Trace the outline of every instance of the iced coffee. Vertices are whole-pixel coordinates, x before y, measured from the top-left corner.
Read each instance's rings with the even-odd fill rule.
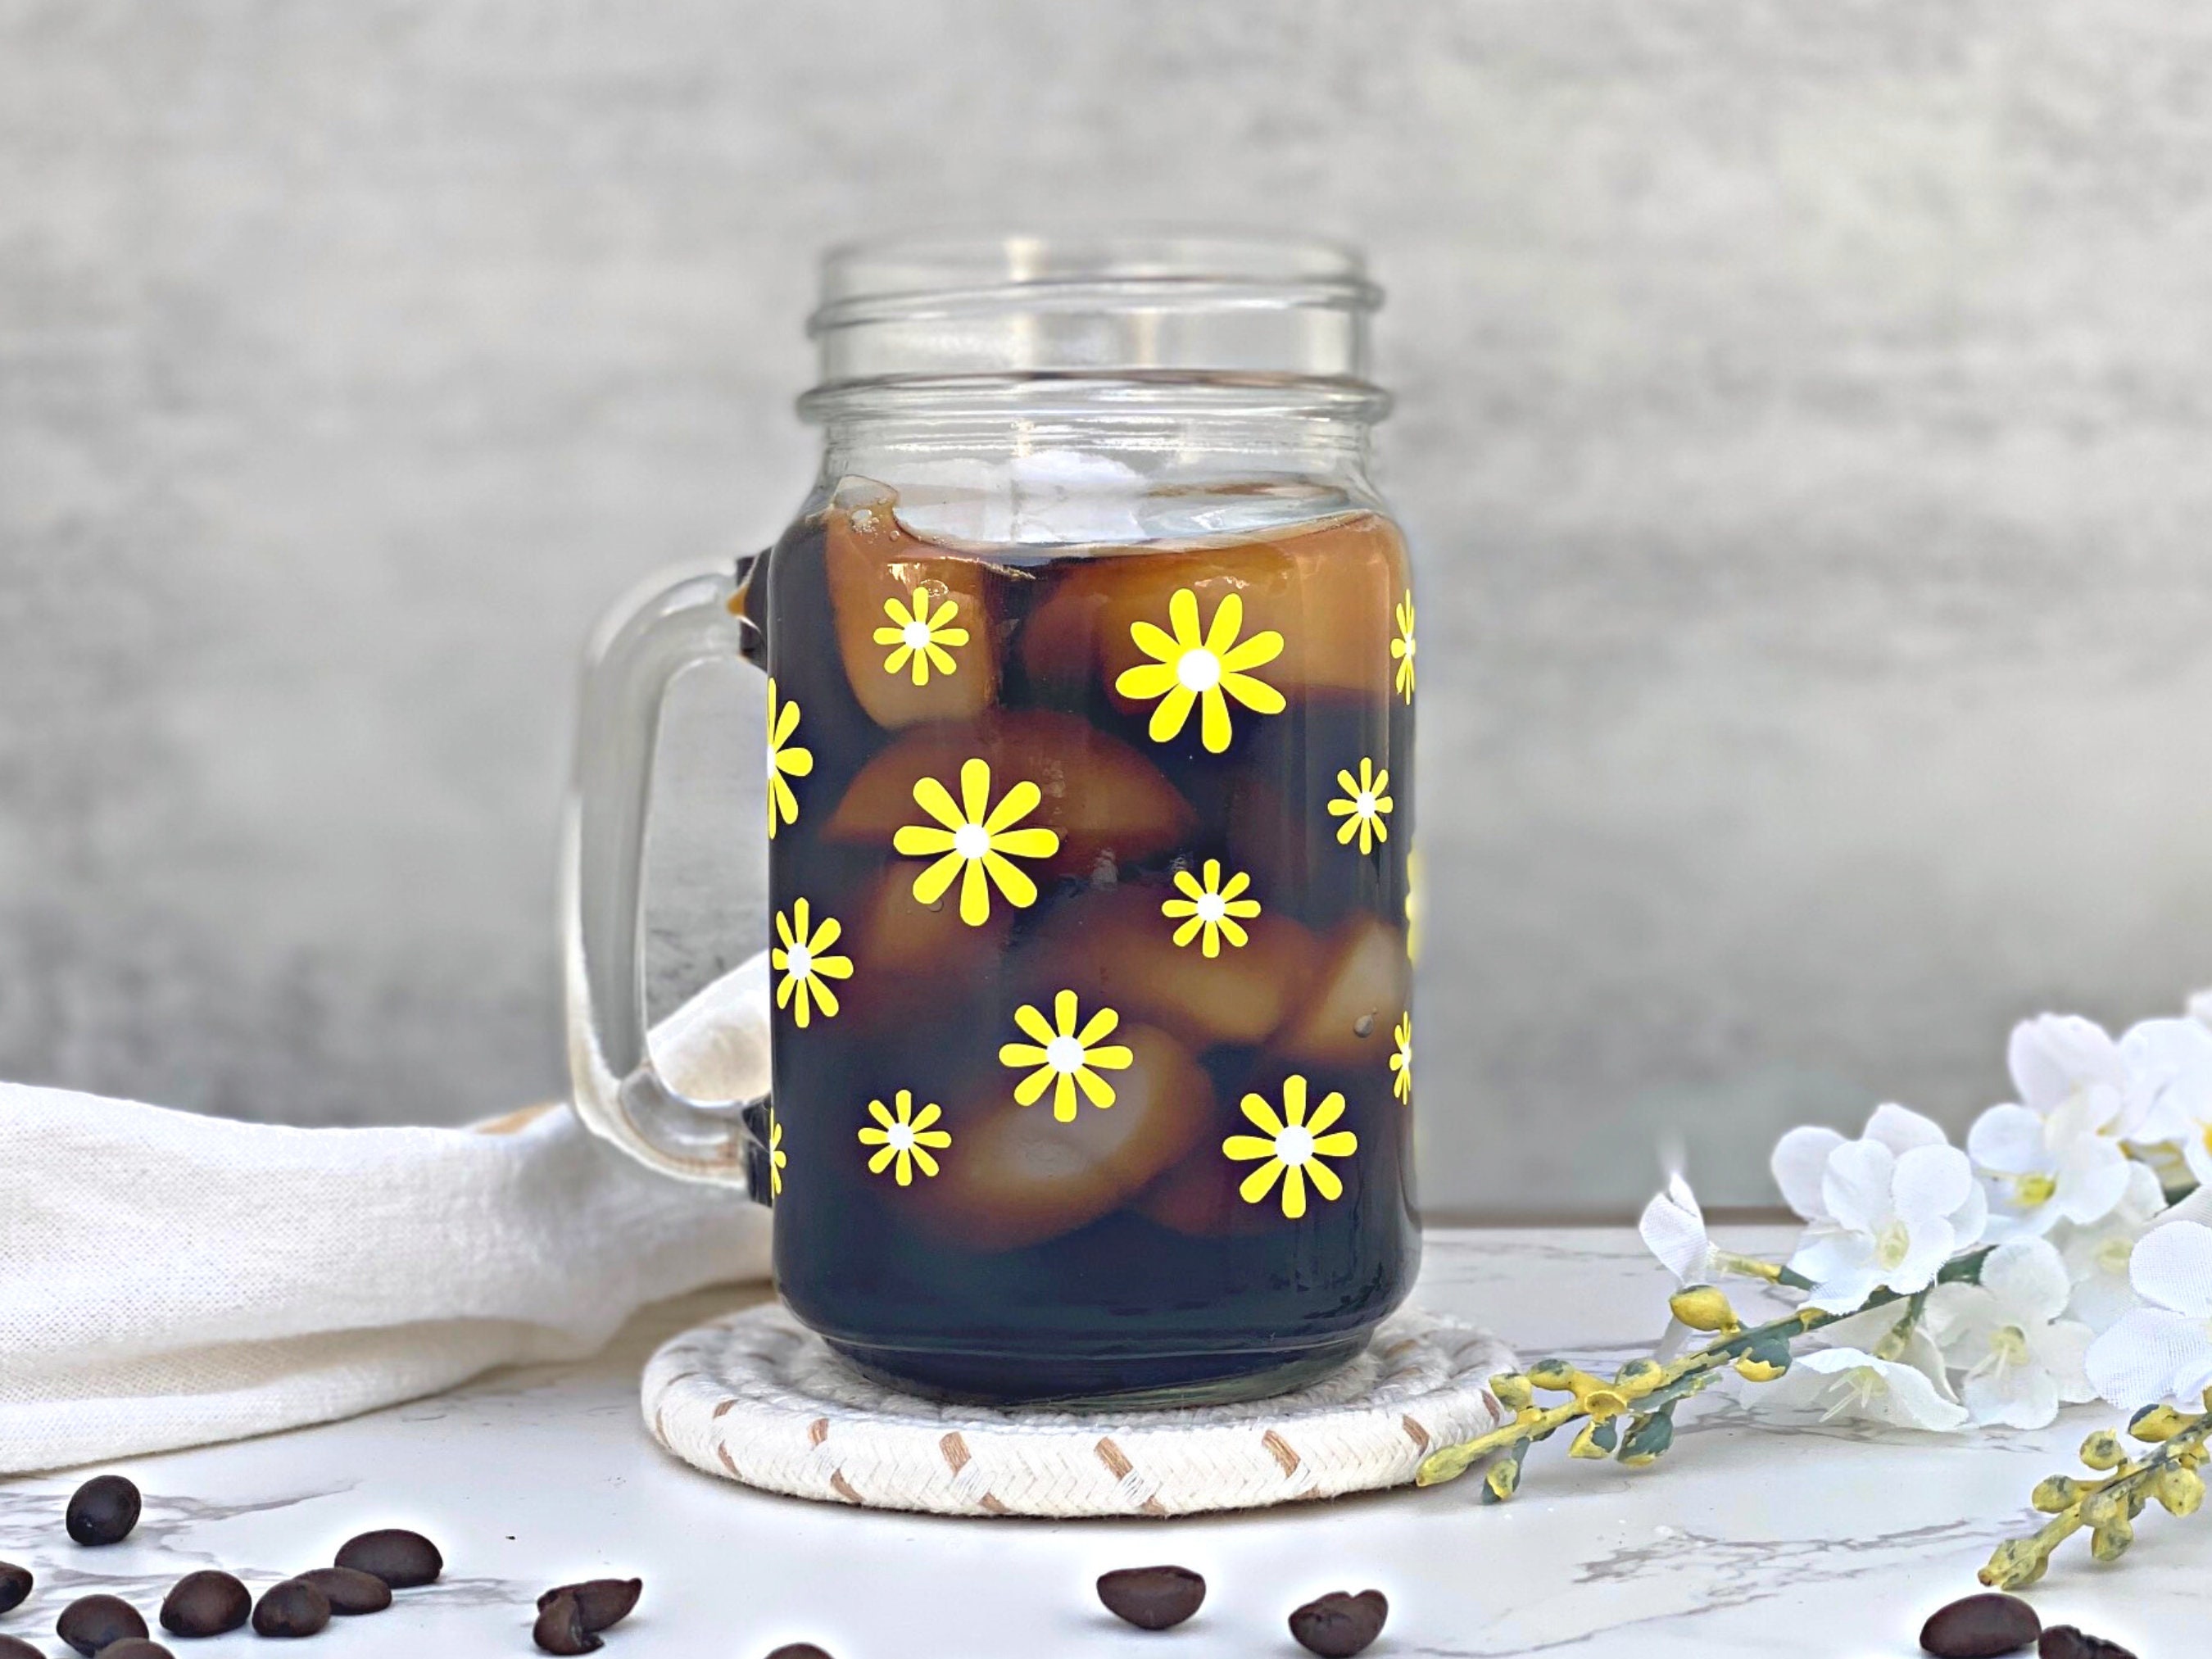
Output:
[[[1231,535],[1040,544],[931,534],[890,489],[848,478],[762,562],[743,605],[765,635],[770,703],[775,1115],[769,1128],[780,1285],[796,1312],[867,1370],[910,1389],[1007,1400],[1267,1392],[1340,1362],[1402,1294],[1413,1266],[1407,855],[1413,839],[1413,601],[1402,539],[1386,518],[1357,507]]]

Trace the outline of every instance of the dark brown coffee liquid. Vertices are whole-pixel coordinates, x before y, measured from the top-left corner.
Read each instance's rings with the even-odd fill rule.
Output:
[[[1391,1064],[1409,1011],[1407,857],[1413,831],[1410,584],[1401,541],[1385,520],[1356,513],[1241,540],[1097,548],[950,548],[909,535],[883,497],[846,496],[776,546],[747,601],[766,631],[790,814],[773,804],[772,894],[781,957],[773,1048],[779,1185],[775,1255],[782,1291],[797,1314],[868,1370],[923,1392],[1016,1400],[1182,1391],[1219,1395],[1286,1384],[1346,1358],[1404,1294],[1417,1257],[1408,1164],[1412,1109]]]

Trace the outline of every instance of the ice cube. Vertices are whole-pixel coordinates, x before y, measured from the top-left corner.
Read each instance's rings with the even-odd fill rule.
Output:
[[[957,897],[950,893],[929,906],[915,900],[912,872],[902,867],[889,870],[870,884],[852,917],[851,954],[862,970],[841,988],[850,1030],[858,1033],[890,1030],[970,998],[1006,950],[1013,920],[1007,906],[994,906],[985,924],[972,927],[961,921]]]
[[[1249,670],[1261,682],[1286,694],[1322,688],[1355,692],[1379,702],[1389,694],[1394,606],[1406,591],[1407,568],[1402,540],[1388,520],[1360,513],[1267,538],[1184,547],[1152,546],[1122,557],[1106,551],[1066,574],[1023,626],[1020,649],[1024,666],[1038,683],[1066,693],[1095,679],[1125,714],[1145,705],[1115,689],[1124,672],[1157,659],[1139,648],[1132,631],[1139,622],[1172,632],[1171,602],[1180,590],[1193,592],[1200,637],[1210,638],[1222,599],[1234,592],[1243,604],[1239,641],[1271,630],[1283,639],[1279,655]]]
[[[910,730],[871,760],[850,785],[826,827],[826,836],[842,841],[889,844],[900,827],[932,822],[915,800],[914,785],[924,777],[936,779],[958,800],[962,768],[969,758],[982,758],[990,768],[990,799],[995,805],[1018,781],[1035,783],[1042,799],[1016,827],[1048,827],[1060,836],[1056,853],[1024,866],[1057,874],[1085,873],[1149,858],[1179,843],[1196,824],[1194,811],[1152,764],[1133,749],[1072,715],[1042,711],[994,711],[971,722],[939,723]]]
[[[989,597],[991,573],[988,564],[912,536],[899,524],[891,492],[859,481],[848,481],[836,493],[825,522],[823,555],[841,656],[855,697],[869,717],[887,729],[974,715],[990,706],[997,692],[998,671]]]
[[[915,536],[975,550],[1014,543],[1031,546],[1097,542],[1135,543],[1146,540],[1144,475],[1112,458],[1045,448],[1013,456],[1000,463],[962,457],[916,462],[902,468],[896,513],[901,523]]]
[[[1407,1008],[1411,975],[1402,933],[1370,914],[1358,914],[1346,919],[1322,944],[1322,962],[1306,999],[1268,1045],[1270,1051],[1286,1059],[1318,1066],[1384,1067],[1393,1049],[1392,1028]]]
[[[1072,1122],[1055,1118],[1048,1095],[1029,1107],[1016,1106],[1012,1091],[1018,1073],[1009,1070],[991,1097],[952,1114],[954,1144],[939,1156],[943,1173],[928,1185],[921,1206],[938,1230],[973,1249],[1014,1249],[1065,1234],[1099,1218],[1187,1152],[1211,1120],[1211,1082],[1180,1043],[1156,1027],[1123,1024],[1111,1039],[1132,1049],[1132,1065],[1109,1073],[1115,1098],[1106,1109],[1083,1103]]]
[[[1133,1206],[1142,1215],[1175,1231],[1191,1236],[1250,1236],[1282,1224],[1279,1205],[1247,1203],[1237,1190],[1253,1166],[1231,1161],[1221,1151],[1221,1142],[1231,1134],[1251,1133],[1251,1126],[1237,1115],[1232,1122],[1223,1116],[1218,1102],[1206,1129],[1192,1149],[1161,1175],[1138,1199]]]
[[[1311,934],[1295,921],[1267,912],[1236,921],[1248,940],[1239,947],[1223,936],[1216,957],[1206,957],[1201,937],[1179,947],[1173,939],[1182,921],[1162,914],[1163,900],[1179,896],[1175,887],[1146,883],[1061,902],[1036,941],[1040,979],[1075,988],[1086,1000],[1115,1008],[1125,1017],[1161,1025],[1200,1049],[1219,1043],[1257,1044],[1279,1027],[1299,1001],[1316,965],[1319,946]]]

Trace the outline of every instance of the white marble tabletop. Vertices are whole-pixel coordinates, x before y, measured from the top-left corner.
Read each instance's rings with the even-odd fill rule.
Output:
[[[83,1471],[0,1484],[0,1557],[33,1567],[39,1587],[0,1626],[61,1655],[52,1621],[67,1600],[98,1589],[124,1595],[149,1615],[184,1571],[219,1564],[255,1587],[322,1562],[350,1534],[389,1524],[419,1528],[442,1546],[447,1576],[380,1616],[336,1622],[311,1651],[367,1656],[529,1654],[532,1601],[543,1587],[587,1576],[642,1576],[640,1612],[608,1635],[607,1654],[755,1659],[782,1643],[811,1639],[840,1659],[1000,1659],[1145,1654],[1297,1656],[1283,1621],[1297,1603],[1330,1589],[1382,1588],[1393,1609],[1376,1659],[1534,1654],[1742,1656],[1911,1655],[1924,1614],[1966,1591],[1992,1545],[2031,1521],[2025,1498],[2109,1413],[2080,1407],[2046,1431],[1940,1438],[1846,1425],[1778,1431],[1717,1399],[1687,1407],[1674,1452],[1645,1471],[1568,1460],[1556,1440],[1532,1455],[1522,1496],[1503,1507],[1479,1504],[1477,1480],[1249,1514],[1163,1521],[951,1520],[860,1510],[760,1494],[693,1472],[657,1449],[639,1420],[636,1376],[660,1339],[758,1293],[723,1290],[652,1309],[592,1362],[501,1372],[443,1396],[320,1428],[117,1464],[145,1489],[145,1519],[123,1546],[80,1550],[62,1534],[61,1508]],[[1432,1232],[1418,1299],[1498,1328],[1528,1359],[1557,1352],[1596,1367],[1644,1352],[1663,1321],[1664,1278],[1625,1230]],[[2201,1654],[2212,1592],[2212,1517],[2179,1522],[2151,1512],[2124,1564],[2100,1568],[2070,1545],[2033,1595],[2050,1623],[2071,1622],[2126,1642],[2144,1659]],[[1199,1569],[1210,1585],[1203,1612],[1179,1632],[1146,1636],[1104,1615],[1090,1587],[1102,1570],[1164,1561]],[[243,1632],[179,1649],[217,1656],[258,1644]],[[1784,1236],[1753,1229],[1730,1240],[1744,1249],[1778,1248]]]

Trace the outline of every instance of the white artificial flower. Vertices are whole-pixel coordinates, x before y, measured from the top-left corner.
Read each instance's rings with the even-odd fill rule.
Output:
[[[1647,1247],[1682,1286],[1709,1282],[1722,1272],[1697,1198],[1682,1174],[1671,1174],[1666,1189],[1650,1200],[1639,1219],[1638,1232]]]
[[[1967,1413],[1928,1371],[1904,1360],[1882,1359],[1856,1347],[1819,1348],[1797,1356],[1786,1373],[1759,1392],[1759,1403],[1820,1410],[1823,1421],[1845,1416],[1867,1419],[1899,1426],[1940,1431],[1957,1429],[1966,1421]]]
[[[1942,1399],[1956,1403],[1957,1396],[1950,1383],[1943,1354],[1929,1334],[1924,1319],[1914,1318],[1900,1340],[1897,1328],[1905,1317],[1905,1308],[1899,1304],[1889,1304],[1839,1320],[1812,1335],[1810,1351],[1828,1348],[1856,1349],[1912,1368],[1928,1377]]]
[[[2189,1017],[2209,1027],[2212,1027],[2212,988],[2196,994],[2188,1000],[2187,1011]]]
[[[2137,1296],[2149,1304],[2130,1310],[2093,1343],[2087,1356],[2087,1374],[2100,1395],[2116,1407],[2129,1410],[2170,1399],[2195,1407],[2204,1389],[2212,1384],[2212,1228],[2194,1220],[2172,1220],[2152,1227],[2136,1245],[2130,1264],[2130,1284]]]
[[[1811,1224],[1788,1266],[1812,1283],[1807,1304],[1828,1311],[1849,1312],[1879,1289],[1907,1295],[1928,1288],[1946,1261],[1978,1242],[1988,1223],[1987,1199],[1965,1153],[1949,1146],[1938,1125],[1899,1105],[1883,1105],[1870,1118],[1861,1139],[1849,1142],[1835,1131],[1812,1127],[1793,1128],[1778,1144],[1771,1164],[1776,1180],[1792,1207]]]
[[[1959,1391],[1974,1424],[2039,1429],[2054,1420],[2061,1403],[2080,1403],[2096,1397],[2084,1370],[2084,1355],[2093,1335],[2086,1324],[2062,1319],[2072,1289],[2065,1265],[2053,1244],[2040,1237],[2023,1236],[1999,1243],[1984,1259],[1978,1284],[1953,1283],[1937,1285],[1926,1304],[1929,1329],[1950,1366],[1965,1372]]]
[[[2012,1103],[1990,1107],[1976,1120],[1967,1134],[1966,1152],[1982,1175],[1990,1208],[1990,1237],[2045,1234],[2062,1219],[2082,1226],[2101,1221],[2119,1203],[2128,1189],[2130,1162],[2109,1131],[2121,1114],[2120,1092],[2102,1086],[2070,1092],[2045,1114]]]
[[[2124,1035],[2118,1047],[2126,1066],[2129,1085],[2128,1138],[2147,1146],[2176,1146],[2198,1184],[2212,1183],[2212,1028],[2190,1018],[2142,1021]]]
[[[2068,1313],[2100,1334],[2139,1304],[2128,1279],[2133,1249],[2147,1229],[2166,1211],[2166,1200],[2156,1172],[2143,1164],[2130,1161],[2127,1166],[2128,1187],[2118,1206],[2093,1226],[2062,1226],[2054,1235],[2073,1286]]]
[[[2090,1114],[2123,1136],[2135,1127],[2124,1119],[2128,1101],[2128,1073],[2118,1045],[2101,1026],[2080,1016],[2046,1014],[2015,1025],[2008,1043],[2008,1066],[2021,1105],[2040,1116],[2050,1116],[2076,1097],[2108,1096],[2114,1105],[2111,1112],[2094,1107]]]

